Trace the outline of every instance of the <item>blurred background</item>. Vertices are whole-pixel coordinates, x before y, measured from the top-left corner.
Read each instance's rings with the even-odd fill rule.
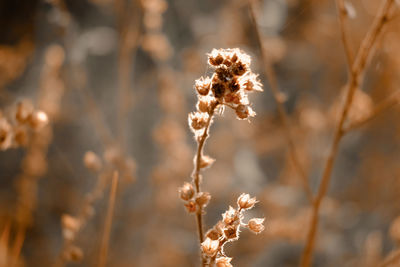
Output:
[[[206,54],[214,48],[240,48],[252,57],[252,71],[259,74],[265,92],[250,95],[252,106],[258,115],[249,122],[237,120],[230,110],[215,119],[205,151],[217,161],[204,172],[203,190],[213,195],[205,216],[206,228],[213,226],[244,191],[261,201],[246,216],[266,218],[266,230],[257,236],[243,230],[239,241],[227,244],[225,251],[234,266],[270,267],[298,265],[305,239],[311,210],[301,179],[292,163],[279,114],[266,77],[256,30],[251,18],[248,1],[236,0],[1,0],[0,5],[0,118],[15,118],[15,113],[32,109],[45,111],[50,123],[39,131],[13,127],[18,143],[6,146],[8,126],[1,120],[0,183],[0,266],[53,266],[61,261],[64,266],[92,266],[98,263],[110,189],[111,174],[116,168],[120,174],[109,244],[108,266],[199,266],[198,243],[194,216],[187,214],[177,191],[184,181],[190,181],[196,144],[187,124],[187,114],[194,110],[197,99],[193,87],[195,79],[210,74]],[[390,22],[376,48],[361,90],[357,91],[348,121],[361,121],[373,114],[374,109],[389,98],[391,105],[367,123],[355,128],[343,138],[335,165],[328,195],[323,202],[313,266],[377,266],[389,252],[400,246],[400,137],[399,108],[391,97],[399,91],[400,49],[399,20],[397,14]],[[264,50],[275,70],[299,158],[313,191],[317,189],[332,138],[347,77],[347,68],[335,3],[331,0],[262,0],[253,2]],[[380,0],[346,0],[347,22],[352,49],[356,51],[377,12]]]

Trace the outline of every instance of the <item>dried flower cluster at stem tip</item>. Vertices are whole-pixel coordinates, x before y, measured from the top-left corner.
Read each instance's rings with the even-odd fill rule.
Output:
[[[192,130],[196,134],[206,127],[209,118],[217,107],[221,106],[225,106],[235,110],[238,119],[247,119],[256,115],[250,106],[248,98],[248,93],[254,91],[262,91],[261,84],[258,79],[256,74],[253,73],[250,68],[250,57],[237,48],[233,49],[219,50],[214,49],[209,55],[208,62],[214,71],[211,77],[202,77],[195,82],[195,88],[198,94],[197,111],[189,114],[189,124]]]

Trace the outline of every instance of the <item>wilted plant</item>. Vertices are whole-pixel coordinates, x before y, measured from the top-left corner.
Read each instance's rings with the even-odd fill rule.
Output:
[[[200,187],[202,178],[200,172],[211,165],[215,160],[203,153],[205,142],[209,135],[210,126],[216,113],[222,114],[225,107],[231,108],[235,111],[237,118],[243,120],[255,116],[248,99],[248,92],[262,91],[261,84],[250,68],[250,57],[239,49],[214,49],[208,56],[208,63],[214,70],[212,76],[196,80],[195,87],[198,94],[197,111],[189,114],[189,125],[194,134],[197,145],[197,152],[194,158],[194,169],[192,175],[192,183],[186,183],[179,189],[180,197],[184,202],[188,212],[195,213],[201,250],[202,266],[231,266],[230,259],[226,257],[223,251],[224,244],[238,239],[240,227],[246,227],[256,233],[260,232],[265,228],[262,224],[265,219],[252,219],[246,224],[242,222],[244,210],[252,208],[256,202],[255,198],[250,198],[249,194],[242,194],[237,200],[237,209],[231,207],[223,215],[223,220],[219,221],[213,228],[208,231],[205,238],[203,232],[203,220],[204,208],[208,205],[211,195],[207,192],[203,192]]]

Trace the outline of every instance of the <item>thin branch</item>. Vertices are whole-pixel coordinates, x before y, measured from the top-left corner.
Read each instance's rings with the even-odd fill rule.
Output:
[[[314,202],[313,201],[313,196],[312,191],[309,184],[307,176],[300,162],[299,157],[297,153],[295,144],[290,130],[289,123],[289,119],[284,107],[283,103],[282,94],[280,91],[275,72],[270,61],[268,57],[265,53],[265,50],[260,31],[258,25],[254,10],[253,1],[249,0],[249,8],[250,14],[254,28],[255,29],[257,42],[260,50],[262,60],[264,67],[264,71],[270,86],[272,94],[277,105],[277,109],[282,122],[284,131],[284,135],[286,139],[288,145],[290,157],[296,170],[302,181],[305,192],[310,203]]]
[[[344,0],[336,0],[336,4],[338,11],[338,15],[341,32],[341,36],[346,56],[347,61],[347,65],[350,67],[353,63],[353,53],[352,49],[350,45],[350,37],[349,37],[346,25],[346,20],[348,17],[348,12],[345,7]]]
[[[363,126],[384,112],[394,106],[400,103],[400,91],[396,91],[395,93],[385,99],[375,106],[373,110],[369,116],[360,120],[352,122],[351,124],[344,128],[343,132],[347,133]]]
[[[98,267],[102,267],[106,266],[108,251],[108,247],[110,236],[112,221],[114,211],[116,195],[117,191],[118,181],[118,173],[116,170],[113,175],[111,188],[109,200],[108,208],[105,221],[105,226],[101,244],[101,246],[99,258],[99,262]]]
[[[127,116],[131,103],[131,94],[132,88],[131,75],[132,69],[134,69],[135,60],[138,43],[141,33],[140,26],[141,28],[141,18],[142,8],[140,2],[135,0],[127,2],[119,0],[120,1],[115,1],[115,6],[116,14],[118,17],[118,27],[117,27],[119,35],[118,60],[118,105],[116,114],[117,116],[118,139],[121,149],[124,149],[126,140],[126,122]]]
[[[344,122],[345,122],[353,100],[354,93],[360,86],[365,69],[372,53],[372,48],[381,32],[388,19],[389,12],[394,0],[387,0],[382,3],[380,11],[374,21],[372,25],[361,44],[361,45],[351,69],[350,77],[346,87],[347,89],[347,94],[344,106],[343,106],[339,122],[336,128],[329,155],[326,162],[322,178],[313,207],[312,212],[311,223],[307,237],[306,244],[302,255],[300,267],[308,267],[311,263],[319,220],[319,211],[320,205],[328,189],[334,162],[337,154],[340,141],[344,134],[343,129]]]
[[[209,116],[206,123],[203,134],[201,136],[197,141],[197,149],[194,168],[192,175],[196,193],[201,192],[200,188],[201,176],[200,172],[201,170],[201,162],[203,154],[203,150],[205,142],[208,137],[209,128],[211,124],[213,117],[215,113],[215,110],[219,103],[217,102],[210,107]],[[199,205],[196,214],[197,231],[198,233],[200,246],[204,241],[203,226],[203,206]],[[205,259],[201,255],[202,262],[202,266],[205,266]]]
[[[209,128],[211,124],[212,119],[215,113],[215,109],[219,103],[215,103],[211,108],[207,122],[203,133],[199,139],[198,142],[194,168],[192,176],[195,187],[196,193],[200,193],[200,183],[201,177],[200,173],[201,169],[201,161],[203,154],[203,150],[205,143],[205,142],[208,137]],[[196,219],[197,223],[199,239],[199,240],[201,244],[204,240],[203,229],[203,225],[202,220],[203,210],[201,206],[200,205],[196,215]]]

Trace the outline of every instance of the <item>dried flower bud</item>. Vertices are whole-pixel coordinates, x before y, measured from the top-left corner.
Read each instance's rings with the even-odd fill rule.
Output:
[[[206,113],[194,112],[195,113],[190,113],[189,116],[188,121],[189,119],[189,124],[191,127],[193,131],[199,130],[204,128],[205,126],[206,128],[208,117],[210,116]]]
[[[231,224],[238,219],[238,215],[236,209],[230,206],[228,210],[221,216],[223,216],[223,220],[225,224],[229,225]]]
[[[211,109],[215,104],[216,101],[214,97],[210,96],[199,96],[199,101],[198,99],[197,107],[198,111],[206,113],[210,113]]]
[[[185,182],[182,187],[179,188],[179,194],[181,199],[186,201],[192,198],[194,194],[194,190],[192,184]]]
[[[199,192],[196,196],[195,200],[197,204],[201,207],[206,206],[209,202],[211,198],[211,195],[207,192]]]
[[[249,220],[248,224],[248,228],[252,231],[257,234],[262,232],[265,228],[263,224],[263,223],[265,219],[263,218],[254,218],[250,220]]]
[[[208,60],[210,65],[213,66],[218,66],[223,63],[224,59],[225,58],[221,55],[220,50],[214,49],[213,49],[211,53],[207,56],[209,56],[209,60]]]
[[[248,72],[246,75],[242,76],[239,80],[240,87],[247,91],[251,92],[252,91],[256,91],[263,92],[262,85],[259,81],[257,75],[251,72]]]
[[[238,207],[244,210],[250,209],[254,207],[255,203],[257,203],[257,202],[256,198],[250,198],[250,195],[244,193],[240,195],[237,201]]]
[[[35,130],[39,130],[46,126],[48,123],[48,118],[46,113],[42,111],[35,111],[29,118],[29,123],[31,127]]]
[[[214,96],[216,97],[214,98],[220,98],[224,96],[225,92],[225,85],[223,83],[219,82],[215,83],[213,83],[211,88]]]
[[[212,240],[217,240],[219,239],[221,235],[219,231],[213,228],[209,230],[208,230],[206,234],[206,237],[211,239]]]
[[[247,119],[249,117],[253,117],[255,116],[255,112],[251,109],[251,107],[240,104],[240,105],[237,106],[235,110],[237,115],[238,119]]]
[[[200,164],[199,167],[202,168],[206,168],[211,166],[215,161],[216,160],[206,155],[202,155],[200,160]]]
[[[230,92],[233,93],[234,93],[240,90],[240,84],[239,84],[237,79],[235,78],[234,78],[229,82],[228,87]]]
[[[239,61],[233,65],[232,70],[233,74],[236,75],[240,76],[246,73],[248,69],[248,66],[247,66],[240,61]]]
[[[231,262],[232,258],[226,257],[220,257],[216,259],[216,267],[233,267],[230,262]]]
[[[195,86],[196,90],[200,95],[204,96],[208,95],[209,91],[210,91],[211,83],[211,79],[208,77],[205,78],[201,77],[201,78],[195,81]]]
[[[102,162],[99,156],[95,153],[91,151],[87,151],[84,156],[84,163],[86,167],[87,168],[95,172],[97,172],[101,170],[102,166]]]
[[[236,225],[230,225],[225,228],[224,229],[224,234],[226,238],[226,239],[230,240],[238,238],[238,226]]]
[[[199,100],[197,104],[197,109],[201,112],[208,112],[210,106],[209,102],[203,100]]]
[[[211,240],[210,238],[206,238],[206,240],[202,243],[201,244],[201,248],[204,254],[205,254],[210,257],[212,257],[217,253],[219,246],[219,241],[217,240]]]
[[[197,208],[197,207],[196,203],[192,200],[191,200],[186,203],[184,205],[189,213],[192,213],[196,212]]]

